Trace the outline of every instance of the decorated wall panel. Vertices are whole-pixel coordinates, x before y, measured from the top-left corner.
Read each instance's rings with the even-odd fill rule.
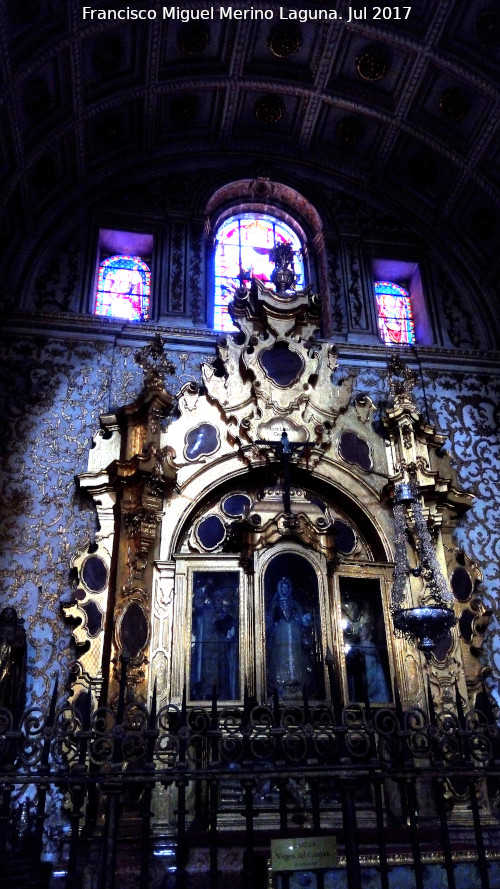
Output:
[[[97,531],[95,508],[88,498],[76,490],[75,475],[86,470],[93,437],[99,430],[99,416],[134,397],[142,386],[142,374],[133,360],[134,347],[114,347],[108,343],[78,343],[52,339],[34,340],[21,337],[3,343],[1,372],[3,383],[2,405],[3,429],[1,458],[2,480],[1,552],[0,563],[1,605],[13,605],[25,622],[28,641],[28,700],[46,698],[56,675],[64,684],[74,654],[70,646],[70,628],[63,618],[60,601],[69,599],[76,586],[70,573],[73,557],[90,545]],[[182,349],[179,354],[173,386],[178,388],[198,375],[202,354]]]

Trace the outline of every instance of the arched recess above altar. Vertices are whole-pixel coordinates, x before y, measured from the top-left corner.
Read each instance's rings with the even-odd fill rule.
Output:
[[[379,520],[380,494],[360,479],[348,475],[352,490],[341,487],[343,467],[326,464],[312,473],[295,465],[290,490],[290,512],[285,511],[279,463],[269,462],[242,471],[235,456],[214,464],[172,495],[161,526],[160,558],[156,563],[153,615],[150,683],[156,681],[161,700],[181,697],[185,684],[191,701],[211,699],[213,685],[223,700],[242,700],[245,684],[250,695],[266,700],[273,691],[266,679],[266,627],[270,620],[264,580],[267,563],[281,559],[286,577],[286,561],[296,562],[293,574],[300,574],[300,564],[307,575],[310,564],[318,586],[314,605],[308,610],[306,583],[299,584],[302,616],[314,613],[316,658],[321,660],[322,677],[315,684],[325,691],[325,652],[337,651],[339,630],[333,628],[331,615],[336,612],[338,573],[341,564],[350,576],[358,565],[360,576],[376,574],[390,577],[393,562],[390,538],[390,521]],[[195,628],[204,608],[198,601],[202,587],[207,587],[204,603],[206,619],[221,585],[227,601],[220,603],[220,620],[227,619],[237,633],[240,656],[239,680],[230,693],[222,691],[218,669],[205,681],[203,698],[199,697],[200,680],[191,680],[193,653],[199,644]],[[231,584],[238,587],[238,598],[228,590]],[[228,576],[231,571],[238,575],[238,582]],[[384,587],[387,620],[388,598]],[[214,476],[220,480],[213,486]]]

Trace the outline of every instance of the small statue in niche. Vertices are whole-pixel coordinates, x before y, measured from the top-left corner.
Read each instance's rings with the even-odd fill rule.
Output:
[[[267,640],[266,644],[268,671],[268,689],[271,694],[275,689],[281,699],[297,700],[302,698],[304,686],[309,692],[313,674],[311,664],[314,654],[314,635],[312,615],[304,610],[300,604],[294,597],[292,583],[288,577],[283,576],[278,582],[276,591],[271,600],[266,618]]]
[[[19,718],[24,707],[26,679],[26,636],[22,619],[19,619],[16,610],[9,605],[0,612],[0,705],[10,710],[15,720]]]
[[[238,698],[238,637],[237,614],[237,590],[216,585],[217,578],[216,574],[195,588],[193,596],[193,642],[191,676],[191,700],[211,700],[215,684],[218,698],[222,700],[232,700]]]
[[[380,643],[375,642],[375,632],[373,624],[373,616],[367,608],[361,607],[359,602],[347,599],[343,604],[343,622],[346,664],[349,696],[350,701],[377,703],[391,702],[392,698]]]

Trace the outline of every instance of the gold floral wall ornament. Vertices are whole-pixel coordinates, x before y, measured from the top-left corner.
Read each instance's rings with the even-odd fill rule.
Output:
[[[416,375],[406,363],[399,354],[396,353],[390,357],[388,364],[388,375],[389,387],[392,398],[395,403],[403,397],[412,393],[416,380]]]

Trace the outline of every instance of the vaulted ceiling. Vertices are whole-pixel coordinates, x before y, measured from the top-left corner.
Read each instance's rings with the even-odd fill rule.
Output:
[[[98,4],[76,0],[2,0],[0,27],[0,234],[11,275],[38,238],[121,184],[124,188],[155,172],[164,176],[166,205],[182,192],[188,177],[225,168],[243,176],[259,172],[290,182],[293,168],[321,186],[326,178],[359,198],[408,218],[423,237],[449,242],[458,260],[491,291],[500,273],[500,3],[485,0],[406,0],[411,6],[386,6],[377,20],[374,6],[354,5],[356,11],[366,9],[367,19],[349,21],[349,5],[342,0],[336,5],[337,19],[317,20],[313,17],[324,4],[301,2],[304,21],[293,20],[286,5],[281,19],[279,4],[235,0],[221,4],[225,10],[247,10],[247,19],[221,18],[218,4],[184,2],[173,8],[156,0],[100,3],[100,10],[147,10],[152,18],[146,22],[97,18]],[[162,15],[165,9],[214,11],[211,20],[185,21]],[[273,19],[257,19],[259,10],[273,11]]]

